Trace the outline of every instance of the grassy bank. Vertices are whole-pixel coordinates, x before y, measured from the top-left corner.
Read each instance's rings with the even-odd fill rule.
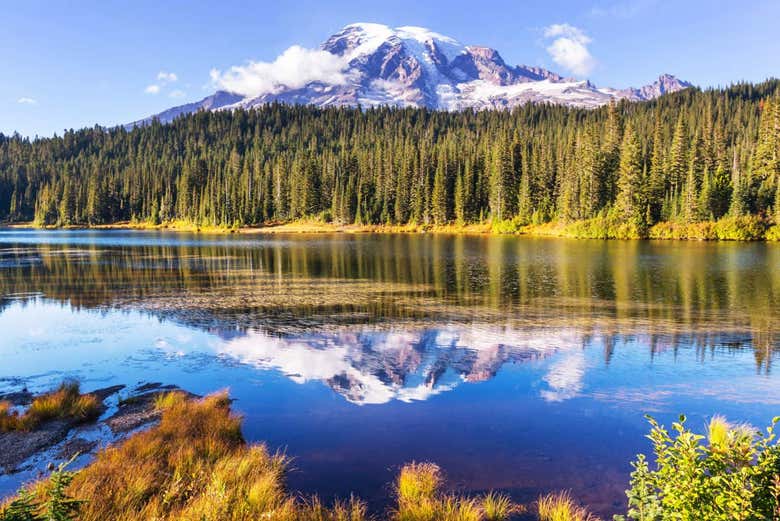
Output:
[[[92,463],[74,474],[61,467],[45,480],[27,486],[0,506],[0,521],[96,521],[113,520],[252,521],[264,519],[288,521],[503,521],[520,515],[542,521],[598,521],[567,492],[544,495],[529,505],[518,505],[502,494],[491,493],[471,497],[447,493],[441,468],[431,463],[413,463],[403,466],[391,487],[395,502],[386,512],[373,516],[358,498],[325,505],[316,497],[303,498],[290,492],[284,485],[290,459],[282,454],[270,452],[263,444],[246,444],[241,433],[241,419],[230,410],[230,400],[225,392],[196,400],[179,391],[158,395],[155,405],[162,413],[159,424],[99,453]],[[650,437],[656,458],[652,466],[642,454],[635,462],[627,497],[629,508],[625,516],[615,516],[615,520],[658,521],[673,520],[730,521],[780,520],[780,454],[773,424],[763,432],[746,425],[735,425],[714,416],[703,436],[688,430],[683,417],[668,430],[651,419]]]
[[[717,221],[686,222],[662,222],[644,229],[605,216],[586,220],[567,222],[555,221],[538,224],[528,224],[516,221],[505,221],[462,224],[452,223],[444,225],[422,224],[372,224],[368,225],[332,223],[314,219],[285,222],[275,222],[260,226],[231,226],[207,225],[183,221],[173,221],[156,224],[145,222],[122,222],[89,226],[70,226],[66,227],[38,226],[32,222],[4,224],[10,228],[132,230],[162,230],[195,233],[224,234],[299,234],[344,233],[358,234],[371,233],[429,233],[440,234],[521,235],[533,237],[550,237],[584,239],[645,239],[668,240],[731,241],[780,241],[780,226],[768,219],[754,216],[726,217]]]
[[[513,229],[509,224],[502,224],[505,233],[514,233],[523,235],[557,237],[583,239],[640,239],[673,240],[726,241],[780,241],[780,227],[765,219],[753,216],[743,217],[728,217],[715,221],[707,221],[687,223],[683,222],[663,222],[642,229],[627,223],[613,220],[603,217],[567,223],[555,222],[533,225],[517,226]]]

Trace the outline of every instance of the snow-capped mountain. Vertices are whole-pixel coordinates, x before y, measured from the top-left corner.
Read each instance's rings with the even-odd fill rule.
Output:
[[[293,104],[309,104],[319,106],[370,106],[383,105],[425,107],[442,110],[485,109],[503,109],[530,102],[546,102],[586,108],[604,105],[613,99],[647,100],[692,86],[670,75],[663,75],[653,84],[638,88],[618,89],[597,87],[588,81],[565,78],[544,68],[508,65],[496,50],[487,47],[463,45],[454,39],[424,28],[408,26],[395,28],[373,23],[356,23],[345,27],[327,39],[315,54],[331,68],[336,67],[337,73],[314,79],[302,85],[290,86],[283,81],[274,82],[256,78],[263,88],[222,90],[197,102],[172,108],[155,116],[134,123],[129,126],[148,123],[155,117],[162,122],[170,122],[177,116],[195,111],[253,107],[275,101]],[[267,69],[252,71],[260,76]]]

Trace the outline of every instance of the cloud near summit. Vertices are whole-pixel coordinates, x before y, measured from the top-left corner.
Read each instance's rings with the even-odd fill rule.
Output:
[[[245,65],[232,67],[224,72],[213,68],[210,73],[211,81],[216,88],[248,96],[255,96],[278,92],[284,88],[299,88],[316,81],[334,85],[342,85],[348,81],[348,76],[345,70],[348,64],[348,59],[323,50],[308,49],[295,45],[287,49],[272,62],[250,61]]]
[[[566,23],[550,25],[544,29],[544,37],[552,40],[547,50],[555,63],[563,67],[573,74],[580,76],[587,76],[596,65],[596,61],[591,54],[588,47],[592,40],[582,30]]]

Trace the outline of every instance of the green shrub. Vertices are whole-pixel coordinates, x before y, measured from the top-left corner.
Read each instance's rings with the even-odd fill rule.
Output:
[[[652,469],[644,455],[640,455],[632,465],[631,488],[627,491],[629,510],[626,517],[616,516],[615,520],[626,519],[641,521],[691,520],[702,521],[752,521],[780,519],[779,503],[780,491],[780,451],[774,429],[779,418],[774,419],[771,426],[763,433],[749,426],[730,424],[721,417],[716,417],[710,422],[706,436],[694,433],[685,426],[685,417],[681,415],[680,420],[672,425],[672,434],[653,419],[648,417],[652,427],[649,437],[654,446],[655,464]]]
[[[711,221],[705,221],[701,222],[688,223],[676,222],[664,222],[658,223],[649,229],[649,238],[654,239],[707,240],[714,240],[718,238],[715,232],[716,223]]]
[[[627,221],[621,217],[615,209],[611,209],[603,211],[593,218],[573,222],[565,227],[564,236],[574,238],[605,239],[641,239],[647,237],[647,231],[644,226],[637,223]]]
[[[75,474],[65,470],[69,462],[60,465],[50,476],[47,481],[36,488],[20,490],[17,496],[4,505],[0,505],[0,521],[75,521],[84,502],[73,498],[68,494],[67,490],[74,478]]]
[[[515,234],[520,232],[523,226],[527,224],[517,217],[513,218],[515,219],[507,220],[493,221],[491,228],[492,233],[499,234]]]
[[[780,241],[780,223],[769,228],[766,232],[765,236],[766,240],[771,241]]]
[[[766,221],[760,217],[756,216],[739,216],[737,217],[727,217],[720,220],[715,223],[715,235],[720,240],[752,241],[764,239],[766,231],[768,226]]]

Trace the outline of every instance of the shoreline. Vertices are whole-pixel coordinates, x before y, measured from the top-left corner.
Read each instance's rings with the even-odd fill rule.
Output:
[[[428,234],[455,235],[520,236],[542,238],[588,239],[605,240],[663,240],[731,242],[780,242],[780,224],[774,225],[768,222],[749,218],[743,222],[738,218],[730,218],[719,221],[709,221],[690,223],[661,222],[649,228],[647,236],[616,236],[606,231],[593,231],[587,228],[591,221],[577,221],[569,223],[554,221],[541,224],[516,225],[510,222],[433,225],[403,224],[345,224],[311,221],[274,222],[262,225],[234,227],[203,225],[178,221],[155,224],[124,221],[110,224],[59,226],[38,226],[31,222],[0,223],[0,229],[73,230],[115,230],[166,231],[186,233],[219,234],[244,234],[249,235],[272,234]],[[725,222],[732,227],[724,233],[719,233],[719,226]]]

